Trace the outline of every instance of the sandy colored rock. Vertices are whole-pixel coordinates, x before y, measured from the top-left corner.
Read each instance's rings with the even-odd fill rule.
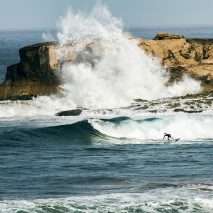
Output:
[[[161,62],[163,66],[167,67],[168,71],[177,70],[190,76],[196,79],[201,81],[203,86],[204,90],[213,90],[213,39],[187,39],[181,36],[168,34],[169,35],[165,35],[157,34],[155,40],[151,40],[139,39],[139,47],[141,48],[148,54],[158,58]],[[164,36],[168,39],[163,39],[156,40],[156,38],[160,38]]]
[[[0,100],[7,99],[20,99],[40,95],[48,95],[57,93],[60,87],[61,81],[59,74],[59,70],[64,63],[79,63],[86,62],[94,66],[102,55],[103,53],[103,48],[101,45],[100,40],[93,40],[95,41],[80,44],[72,41],[64,47],[59,47],[57,42],[49,42],[33,45],[20,49],[19,53],[20,57],[20,62],[16,64],[12,65],[7,68],[7,73],[4,81],[0,86]],[[153,40],[138,39],[138,46],[142,49],[149,55],[156,57],[166,68],[170,74],[168,84],[171,84],[172,82],[181,80],[184,74],[201,81],[204,91],[213,91],[213,39],[187,39],[180,35],[175,35],[167,33],[158,33]],[[128,37],[129,39],[133,39],[133,37]]]
[[[58,73],[59,67],[59,63],[57,57],[57,43],[53,42],[49,42],[47,43],[37,44],[20,49],[19,53],[20,57],[20,61],[18,64],[12,65],[8,67],[5,80],[0,86],[0,99],[15,99],[21,97],[29,97],[39,95],[47,95],[58,92],[58,87],[60,83],[60,79]]]

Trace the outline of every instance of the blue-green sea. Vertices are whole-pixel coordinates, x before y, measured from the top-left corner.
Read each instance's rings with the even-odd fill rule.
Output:
[[[84,107],[91,102],[79,102],[77,108],[82,103],[84,108],[81,115],[73,117],[60,117],[54,116],[57,112],[74,108],[68,95],[66,100],[56,96],[36,98],[30,101],[0,101],[0,213],[39,213],[92,212],[125,213],[129,212],[164,213],[202,213],[213,213],[213,115],[211,106],[202,108],[203,112],[199,113],[193,113],[175,112],[166,107],[164,111],[157,111],[163,106],[160,102],[155,111],[150,112],[139,107],[144,103],[130,102],[128,106],[100,107],[100,97],[97,95],[97,107]],[[0,31],[0,78],[3,82],[6,71],[6,67],[19,61],[18,50],[24,46],[44,41],[43,31]],[[203,28],[129,29],[129,32],[139,37],[152,38],[159,31],[182,34],[190,38],[213,38],[213,27]],[[181,138],[179,142],[163,140],[163,132],[170,132],[174,138]],[[92,88],[82,86],[74,96],[79,96],[81,90]],[[127,92],[128,88],[124,83],[122,94]],[[169,96],[166,100],[170,102],[175,101]],[[110,102],[110,95],[105,98]],[[102,88],[97,83],[96,88]],[[212,100],[211,96],[207,99]]]

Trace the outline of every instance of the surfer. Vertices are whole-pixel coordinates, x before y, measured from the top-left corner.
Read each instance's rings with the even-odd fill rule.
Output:
[[[165,133],[164,134],[163,141],[166,136],[168,140],[171,140],[169,139],[174,140],[171,136],[171,134]]]

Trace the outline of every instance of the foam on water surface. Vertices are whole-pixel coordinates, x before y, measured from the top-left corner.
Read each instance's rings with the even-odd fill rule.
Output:
[[[90,196],[76,196],[64,198],[43,199],[27,200],[9,200],[4,202],[0,201],[0,212],[8,213],[29,212],[37,212],[41,213],[48,212],[61,212],[59,213],[68,212],[94,213],[103,212],[111,212],[113,213],[122,212],[126,213],[131,212],[143,212],[147,213],[172,212],[182,213],[199,212],[211,213],[213,210],[213,201],[209,193],[199,192],[199,195],[196,189],[192,189],[183,187],[176,189],[171,188],[152,190],[148,192],[144,193],[120,193],[100,195]]]

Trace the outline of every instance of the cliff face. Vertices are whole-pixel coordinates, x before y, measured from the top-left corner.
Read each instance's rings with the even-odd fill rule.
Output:
[[[77,63],[86,60],[93,64],[97,60],[93,61],[89,57],[97,59],[101,54],[102,50],[99,41],[94,41],[87,44],[82,52],[75,52],[75,44],[69,44],[69,46],[60,52],[64,61],[59,61],[57,58],[57,53],[58,43],[52,42],[38,44],[22,48],[19,52],[20,58],[20,63],[7,67],[7,72],[5,80],[0,86],[0,100],[7,99],[15,99],[26,98],[38,95],[47,95],[57,93],[59,89],[60,81],[59,71],[61,65],[65,62],[75,61]],[[202,39],[187,39],[180,35],[175,35],[164,33],[160,33],[152,40],[138,39],[138,45],[148,54],[157,57],[168,70],[170,73],[170,78],[168,83],[175,81],[180,80],[184,73],[192,77],[201,81],[204,89],[204,91],[213,91],[213,39],[206,40]]]
[[[5,80],[0,86],[0,99],[13,99],[26,97],[31,96],[49,94],[58,92],[57,91],[60,83],[60,79],[58,75],[59,65],[56,52],[57,43],[51,42],[47,43],[38,44],[26,47],[19,50],[20,62],[14,65],[8,66]]]
[[[162,63],[162,65],[166,66],[170,74],[170,81],[176,80],[180,78],[183,73],[187,74],[193,78],[201,80],[204,90],[213,90],[213,39],[187,39],[182,36],[169,34],[165,33],[159,33],[153,40],[149,40],[139,39],[139,47],[145,50],[146,53],[154,56],[160,59]]]

